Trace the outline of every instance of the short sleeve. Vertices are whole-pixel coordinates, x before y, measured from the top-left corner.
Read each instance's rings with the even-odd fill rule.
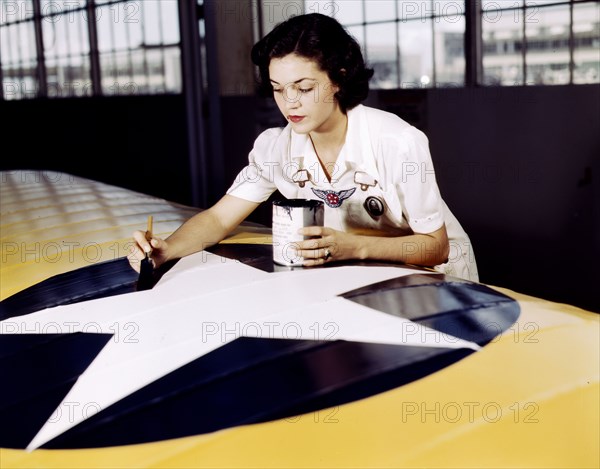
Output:
[[[444,225],[444,206],[436,180],[434,168],[429,149],[428,140],[424,133],[414,127],[410,126],[403,129],[399,134],[385,136],[382,141],[383,152],[388,153],[387,161],[392,161],[392,167],[390,172],[393,176],[393,183],[398,193],[403,209],[404,215],[413,232],[424,234],[434,232]],[[391,159],[389,153],[394,154]]]
[[[239,172],[231,187],[227,190],[227,194],[235,196],[245,200],[259,203],[267,200],[272,193],[277,189],[274,180],[274,169],[281,165],[281,157],[279,153],[277,144],[281,135],[283,129],[279,128],[272,128],[263,132],[256,138],[253,148],[249,154],[249,158],[248,165]]]

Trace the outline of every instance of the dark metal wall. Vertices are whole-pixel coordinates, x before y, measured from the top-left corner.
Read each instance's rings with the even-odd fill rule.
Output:
[[[191,203],[192,199],[186,132],[185,107],[183,98],[179,95],[106,97],[65,99],[44,99],[9,101],[0,101],[0,114],[2,118],[1,169],[25,169],[62,171],[121,186],[182,203]]]

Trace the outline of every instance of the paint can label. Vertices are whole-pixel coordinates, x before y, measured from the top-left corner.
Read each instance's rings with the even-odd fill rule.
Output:
[[[308,239],[311,237],[306,237],[298,233],[301,228],[311,226],[323,226],[324,220],[324,205],[321,201],[306,199],[291,199],[273,202],[272,232],[273,238],[273,259],[275,263],[287,266],[299,266],[303,264],[304,258],[298,255],[296,251],[298,241]]]

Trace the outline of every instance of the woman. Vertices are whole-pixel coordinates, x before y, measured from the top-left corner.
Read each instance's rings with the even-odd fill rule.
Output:
[[[325,204],[325,227],[305,227],[303,234],[312,238],[298,244],[298,255],[303,257],[305,266],[319,265],[336,260],[361,259],[383,260],[432,267],[441,272],[471,280],[478,281],[476,264],[468,237],[439,194],[426,138],[423,133],[392,114],[361,105],[368,93],[368,82],[374,72],[366,67],[358,44],[335,19],[321,14],[308,14],[293,17],[279,25],[252,48],[252,60],[260,70],[261,89],[271,93],[288,124],[285,128],[268,129],[257,138],[249,157],[249,162],[222,199],[213,206],[191,218],[165,240],[153,239],[149,245],[141,231],[133,233],[138,245],[130,256],[133,267],[143,256],[142,251],[151,252],[155,265],[194,253],[222,240],[277,189],[287,198],[305,198],[323,200]]]

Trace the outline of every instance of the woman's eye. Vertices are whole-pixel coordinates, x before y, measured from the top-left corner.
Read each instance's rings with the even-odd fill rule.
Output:
[[[281,93],[282,91],[282,89],[277,89],[273,88],[273,92],[276,93]]]
[[[300,88],[299,87],[299,91],[302,93],[307,93],[313,90],[313,88],[304,89]]]

